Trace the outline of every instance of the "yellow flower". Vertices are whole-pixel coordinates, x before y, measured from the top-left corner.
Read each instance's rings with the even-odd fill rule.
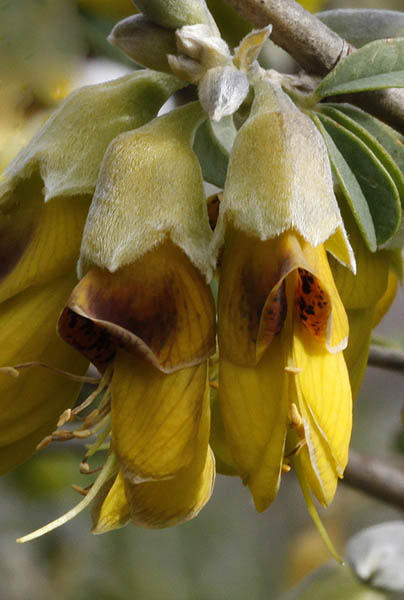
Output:
[[[258,510],[263,510],[273,501],[278,489],[282,472],[294,465],[304,488],[308,486],[322,504],[329,505],[334,495],[338,478],[342,476],[347,460],[352,418],[351,395],[348,374],[343,355],[348,336],[348,321],[332,277],[326,254],[326,248],[354,269],[354,261],[333,191],[331,171],[324,143],[310,120],[297,109],[276,84],[264,80],[255,86],[255,98],[250,117],[239,131],[234,144],[213,246],[218,249],[224,239],[224,252],[220,275],[218,315],[218,334],[220,358],[219,398],[226,436],[236,468],[251,491]]]
[[[5,170],[0,180],[0,256],[1,260],[0,283],[0,368],[35,361],[78,373],[86,371],[88,362],[60,340],[56,333],[58,315],[77,280],[75,269],[84,225],[103,154],[112,139],[127,128],[139,126],[154,116],[163,102],[180,84],[172,77],[155,73],[144,73],[131,75],[108,83],[81,89],[70,96]],[[4,473],[30,456],[42,438],[55,429],[59,415],[74,402],[80,385],[76,382],[65,381],[56,373],[35,369],[22,370],[18,378],[9,377],[10,370],[0,371],[0,472]]]
[[[372,253],[366,246],[350,211],[346,205],[344,199],[340,196],[339,201],[355,255],[357,267],[356,275],[349,271],[331,257],[330,262],[335,283],[348,315],[350,335],[348,345],[344,353],[349,373],[353,398],[355,399],[359,391],[366,369],[372,330],[381,320],[389,308],[396,294],[398,285],[398,279],[392,267],[395,255],[394,251],[380,249]]]
[[[120,136],[112,143],[105,156],[83,238],[80,267],[83,277],[73,292],[59,322],[60,335],[95,364],[109,382],[103,404],[111,418],[111,450],[116,456],[118,470],[100,491],[94,512],[94,532],[99,533],[124,524],[129,520],[147,527],[166,527],[191,518],[196,515],[210,497],[214,478],[214,457],[208,445],[210,417],[208,374],[208,358],[215,350],[215,309],[210,289],[205,280],[211,270],[208,248],[211,235],[204,199],[202,178],[198,161],[190,146],[196,128],[205,117],[199,105],[194,103],[155,120],[141,128]]]

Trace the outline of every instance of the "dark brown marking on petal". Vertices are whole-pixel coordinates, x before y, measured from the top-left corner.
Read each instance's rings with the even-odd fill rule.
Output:
[[[207,198],[207,207],[209,222],[211,229],[213,230],[215,229],[219,213],[220,203],[222,198],[222,194],[215,194]]]
[[[0,281],[4,278],[16,267],[33,237],[43,204],[43,200],[40,189],[41,184],[38,177],[33,177],[29,181],[19,184],[10,199],[9,203],[4,206],[0,209]]]
[[[260,342],[269,343],[281,330],[285,320],[287,311],[287,304],[285,286],[285,281],[283,280],[281,284],[275,289],[269,302],[266,304],[262,313]]]
[[[95,319],[109,322],[133,334],[151,349],[154,354],[158,355],[162,350],[175,329],[181,325],[180,321],[181,317],[176,302],[176,297],[180,295],[180,291],[176,287],[174,277],[167,277],[162,287],[151,294],[146,281],[132,281],[129,287],[125,289],[125,293],[114,293],[111,283],[109,288],[90,286],[88,290],[88,303],[85,311]]]
[[[89,319],[79,315],[66,306],[59,319],[58,328],[59,333],[63,340],[71,345],[87,358],[103,373],[115,354],[116,345],[112,340],[109,332]]]
[[[330,317],[331,309],[330,301],[327,293],[323,289],[315,276],[305,269],[298,268],[298,280],[296,292],[296,303],[299,316],[303,324],[313,336],[319,341],[324,341],[326,338],[328,321]]]

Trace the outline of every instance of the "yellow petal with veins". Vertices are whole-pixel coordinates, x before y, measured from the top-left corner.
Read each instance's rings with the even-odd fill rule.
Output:
[[[95,534],[102,534],[118,528],[124,527],[128,522],[130,518],[130,507],[126,497],[123,474],[119,471],[118,475],[105,484],[99,493],[94,502],[92,510],[92,520],[93,526],[91,531]]]
[[[307,445],[313,470],[323,491],[323,498],[318,499],[327,504],[331,501],[335,490],[336,472],[341,477],[347,463],[352,424],[352,398],[347,370],[342,351],[331,355],[320,344],[316,343],[304,328],[295,325],[292,354],[294,363],[301,371],[294,379],[297,405],[303,419]],[[308,482],[313,491],[314,483]]]
[[[375,312],[375,306],[354,310],[351,309],[347,311],[349,321],[350,333],[348,345],[344,352],[344,356],[349,374],[353,399],[355,399],[359,391],[365,372],[368,360],[368,356]]]
[[[244,482],[251,490],[257,510],[261,511],[268,507],[275,497],[279,486],[286,433],[288,425],[288,385],[290,376],[284,372],[285,361],[281,343],[281,336],[277,336],[258,364],[252,367],[244,367],[234,364],[227,360],[222,360],[220,364],[220,378],[219,397],[226,435],[234,461]]]
[[[37,368],[21,370],[18,379],[0,373],[0,471],[5,472],[29,457],[44,436],[54,430],[60,413],[73,404],[80,387],[78,383],[67,380],[59,374]],[[36,360],[79,374],[84,374],[87,367],[87,361],[63,342],[56,334],[56,325],[58,314],[76,279],[73,273],[42,286],[34,287],[2,303],[0,307],[0,366],[8,366]],[[12,450],[14,446],[15,450],[14,456]]]
[[[3,203],[0,210],[0,301],[4,301],[32,285],[46,282],[73,270],[78,257],[82,233],[89,205],[89,196],[63,198],[44,204],[42,192],[42,182],[36,177],[19,184],[9,205]]]
[[[180,470],[173,478],[159,481],[134,484],[125,479],[126,494],[131,507],[131,519],[134,524],[149,528],[160,528],[172,526],[188,520],[196,516],[210,498],[213,487],[215,475],[215,463],[213,454],[208,444],[210,421],[209,403],[205,402],[197,437],[197,451],[193,460],[188,466]]]
[[[376,327],[381,321],[391,306],[394,300],[397,293],[398,287],[398,279],[395,273],[390,269],[388,273],[387,286],[383,295],[377,301],[374,315],[373,319],[372,328]]]
[[[199,272],[182,250],[167,241],[135,262],[113,273],[97,267],[91,269],[75,288],[59,323],[59,330],[62,337],[85,355],[102,370],[110,359],[116,347],[122,347],[131,354],[144,357],[153,365],[165,373],[198,364],[215,352],[215,311],[213,298],[210,289]]]
[[[145,362],[121,351],[114,360],[114,371],[111,386],[112,399],[111,404],[111,413],[114,450],[125,478],[135,483],[144,481],[170,478],[193,461],[197,448],[197,435],[209,393],[206,362],[194,367],[179,370],[170,374],[165,374]]]

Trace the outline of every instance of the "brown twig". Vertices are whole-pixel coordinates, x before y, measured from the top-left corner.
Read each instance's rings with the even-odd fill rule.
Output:
[[[371,366],[378,367],[402,373],[404,376],[404,351],[393,348],[388,348],[381,346],[371,346],[369,356],[368,364]]]
[[[274,26],[271,38],[274,42],[285,50],[311,75],[325,75],[343,58],[353,51],[353,47],[314,16],[293,0],[224,0],[244,18],[257,27],[262,27],[270,23]],[[391,125],[404,132],[404,90],[393,88],[367,93],[360,93],[350,96],[349,101],[360,106]]]
[[[362,456],[351,449],[348,466],[345,471],[343,482],[349,486],[362,492],[372,497],[387,503],[401,510],[404,510],[404,463],[402,468],[393,466],[374,458]]]

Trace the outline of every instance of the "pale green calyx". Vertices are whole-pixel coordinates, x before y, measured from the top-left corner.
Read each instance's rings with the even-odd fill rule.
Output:
[[[185,252],[196,267],[209,279],[212,269],[209,247],[212,235],[207,214],[201,169],[197,158],[192,149],[193,139],[196,129],[207,118],[199,103],[191,103],[154,120],[143,127],[120,135],[111,145],[106,153],[84,231],[79,266],[79,275],[83,275],[93,263],[112,272],[135,261],[168,238]]]
[[[355,263],[352,251],[348,242],[339,208],[334,194],[331,168],[324,141],[311,120],[298,109],[277,83],[267,80],[263,80],[255,85],[255,97],[250,116],[238,132],[231,155],[220,213],[215,233],[213,246],[215,254],[223,243],[226,227],[230,225],[262,240],[274,238],[287,230],[295,230],[314,247],[330,240],[328,249],[340,260],[355,270]]]
[[[35,172],[39,172],[44,184],[45,202],[59,196],[89,194],[94,191],[102,158],[110,142],[120,133],[141,126],[153,118],[167,98],[183,85],[180,81],[171,75],[150,71],[139,71],[106,83],[84,87],[72,93],[45,123],[27,146],[23,148],[3,173],[0,180],[0,199],[8,200],[19,180],[28,178]]]

